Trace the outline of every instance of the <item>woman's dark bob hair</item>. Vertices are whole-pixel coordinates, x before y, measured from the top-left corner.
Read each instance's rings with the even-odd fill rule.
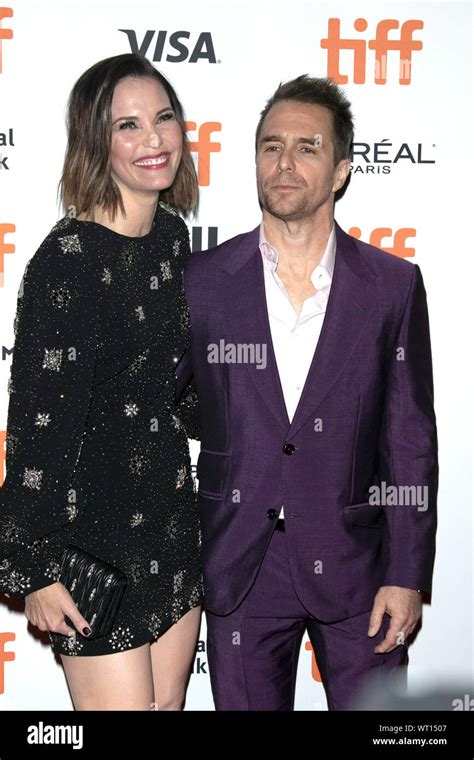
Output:
[[[118,209],[125,215],[123,200],[119,189],[111,174],[110,150],[112,133],[111,118],[111,106],[114,90],[118,82],[126,77],[152,77],[165,89],[183,135],[183,147],[181,160],[173,184],[168,188],[160,192],[160,199],[179,210],[185,216],[197,209],[199,194],[198,181],[186,134],[183,108],[174,89],[165,77],[143,55],[131,53],[107,58],[97,63],[84,72],[73,87],[68,103],[67,122],[68,142],[58,191],[65,209],[74,208],[74,215],[93,213],[96,206],[103,209],[114,219]]]

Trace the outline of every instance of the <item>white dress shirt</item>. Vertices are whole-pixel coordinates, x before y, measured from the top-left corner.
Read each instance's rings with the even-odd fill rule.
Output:
[[[313,295],[305,299],[298,315],[292,303],[286,288],[277,273],[278,251],[266,240],[263,221],[260,226],[260,238],[259,245],[263,261],[265,290],[273,347],[288,416],[291,423],[298,404],[318,342],[325,314],[333,275],[336,249],[336,239],[334,222],[321,260],[311,274],[311,280],[317,292]],[[284,517],[283,506],[279,517]]]

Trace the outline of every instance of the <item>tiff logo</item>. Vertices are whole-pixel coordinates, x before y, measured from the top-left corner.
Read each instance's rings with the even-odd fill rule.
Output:
[[[9,40],[13,38],[13,29],[8,29],[2,28],[2,20],[5,18],[9,18],[13,17],[13,9],[6,7],[0,7],[0,75],[3,71],[2,60],[2,55],[3,51],[2,46],[3,40]]]
[[[387,84],[387,58],[389,53],[398,52],[399,62],[399,84],[406,85],[411,83],[412,52],[421,50],[423,46],[422,41],[413,39],[413,32],[424,27],[423,20],[408,20],[402,23],[395,19],[383,19],[377,24],[374,38],[369,40],[349,37],[341,37],[340,24],[340,19],[331,17],[328,21],[328,31],[327,38],[323,38],[320,43],[322,48],[327,50],[327,74],[336,84],[346,84],[349,80],[349,76],[340,72],[340,54],[341,50],[353,51],[353,66],[352,75],[354,84],[364,84],[366,80],[367,54],[367,48],[375,52],[374,75],[374,84]],[[354,29],[361,33],[366,31],[368,26],[367,20],[363,18],[357,18],[354,23]],[[399,30],[398,37],[389,37],[389,31]]]
[[[202,187],[206,187],[210,185],[210,157],[211,153],[217,153],[221,151],[221,143],[211,141],[211,133],[221,131],[221,123],[217,122],[204,122],[198,127],[196,122],[190,121],[185,121],[185,127],[187,131],[193,131],[198,130],[197,140],[189,142],[189,147],[191,151],[197,153],[198,184]]]
[[[15,244],[5,242],[5,235],[14,233],[17,227],[13,224],[5,223],[0,223],[0,287],[3,287],[4,283],[4,255],[14,253],[15,251]]]
[[[406,246],[407,239],[416,237],[416,228],[400,228],[396,230],[389,228],[380,227],[373,230],[370,234],[369,243],[371,245],[401,258],[409,258],[415,256],[415,248]],[[360,227],[352,227],[348,230],[348,234],[358,239],[362,236]],[[387,238],[393,239],[393,244],[384,243],[381,242]]]
[[[319,668],[317,662],[314,649],[310,641],[305,642],[305,650],[311,652],[311,673],[312,677],[315,681],[322,682],[322,680]]]
[[[11,651],[5,651],[5,644],[11,641],[15,641],[15,634],[11,632],[7,633],[5,632],[0,632],[0,694],[4,694],[5,690],[5,663],[10,662],[15,660],[15,653]]]

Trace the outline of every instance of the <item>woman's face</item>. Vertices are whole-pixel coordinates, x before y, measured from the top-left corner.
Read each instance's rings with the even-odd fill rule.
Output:
[[[112,123],[111,163],[113,177],[119,186],[135,192],[155,192],[168,188],[173,182],[180,162],[182,151],[182,132],[166,92],[160,83],[151,77],[126,77],[117,84],[114,91],[111,108]]]

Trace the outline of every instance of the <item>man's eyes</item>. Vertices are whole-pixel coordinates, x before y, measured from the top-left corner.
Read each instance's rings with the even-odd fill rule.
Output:
[[[316,150],[312,147],[307,145],[303,145],[298,147],[299,152],[305,152],[310,154],[314,154]],[[269,145],[271,146],[267,146],[264,150],[266,152],[274,152],[280,150],[281,150],[281,146],[275,145]]]

